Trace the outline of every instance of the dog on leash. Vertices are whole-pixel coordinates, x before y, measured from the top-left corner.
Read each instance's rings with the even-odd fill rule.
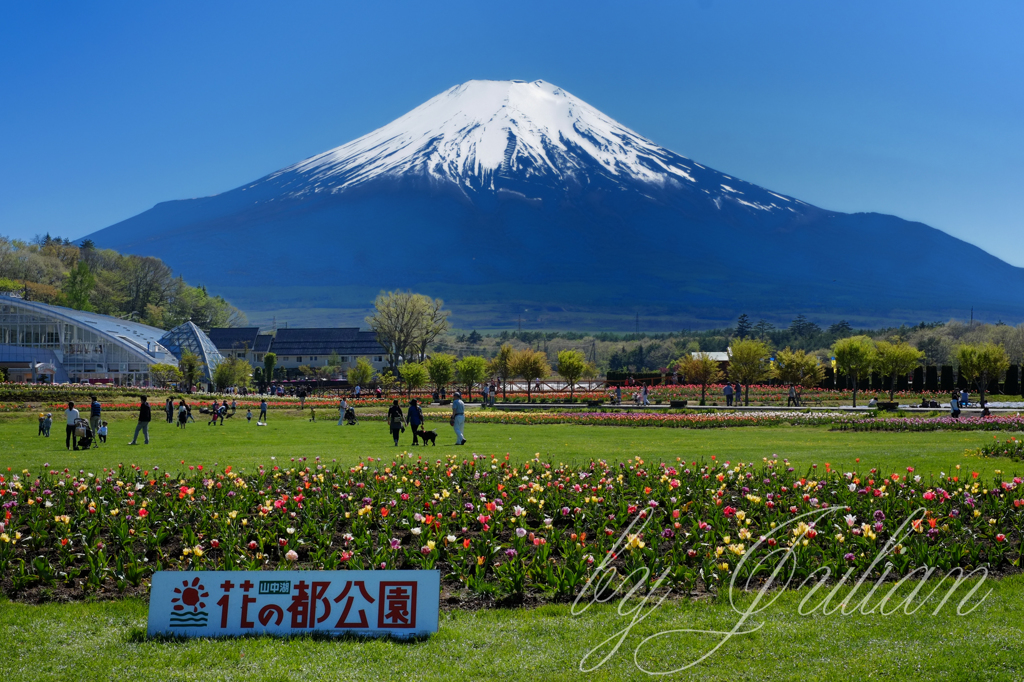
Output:
[[[422,429],[415,431],[415,435],[421,439],[422,439],[424,447],[429,440],[429,442],[436,447],[436,442],[437,432],[432,430],[428,431]]]

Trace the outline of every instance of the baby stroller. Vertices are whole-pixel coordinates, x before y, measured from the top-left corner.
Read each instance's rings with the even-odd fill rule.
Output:
[[[75,419],[75,436],[79,449],[87,449],[93,446],[95,435],[93,433],[88,420],[81,418]]]
[[[356,417],[354,408],[350,405],[346,410],[344,414],[344,419],[348,425],[356,425]]]

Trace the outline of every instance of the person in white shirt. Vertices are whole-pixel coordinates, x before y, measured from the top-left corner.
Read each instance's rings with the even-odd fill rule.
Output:
[[[75,435],[75,421],[81,417],[73,402],[68,402],[68,407],[65,411],[66,421],[66,448],[77,450],[79,449],[77,439]]]
[[[465,420],[465,405],[461,398],[461,393],[457,391],[453,394],[451,425],[454,429],[456,435],[457,441],[456,445],[465,445],[466,441],[463,433]]]
[[[345,414],[348,408],[347,402],[342,397],[339,402],[339,419],[337,425],[342,426],[344,423]]]

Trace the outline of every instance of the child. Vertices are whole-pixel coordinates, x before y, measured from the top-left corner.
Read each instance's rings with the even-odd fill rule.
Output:
[[[309,421],[311,422],[315,422],[315,407],[311,405],[310,410],[311,416]]]
[[[246,414],[246,418],[247,422],[251,422],[252,418],[252,413],[251,409],[248,409]]]
[[[107,439],[108,428],[108,424],[106,421],[102,421],[100,426],[98,429],[98,438],[101,443],[106,443]]]
[[[44,437],[49,437],[52,424],[52,413],[46,413],[42,423],[43,433]]]
[[[38,418],[38,435],[44,435],[44,424],[45,416],[43,413],[39,413]]]

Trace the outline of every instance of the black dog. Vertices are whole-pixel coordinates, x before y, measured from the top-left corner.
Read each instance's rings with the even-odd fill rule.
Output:
[[[428,441],[436,447],[436,442],[437,432],[432,430],[428,431],[421,429],[414,432],[416,436],[422,439],[424,447]]]

